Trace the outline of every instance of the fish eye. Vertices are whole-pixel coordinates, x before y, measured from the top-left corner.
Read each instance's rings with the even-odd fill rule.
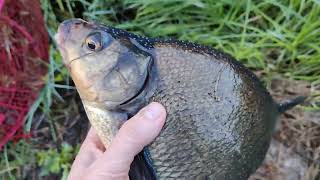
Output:
[[[101,34],[97,32],[98,33],[94,33],[89,35],[88,36],[85,40],[85,44],[88,49],[92,51],[95,51],[96,52],[101,50],[103,46],[103,43]]]

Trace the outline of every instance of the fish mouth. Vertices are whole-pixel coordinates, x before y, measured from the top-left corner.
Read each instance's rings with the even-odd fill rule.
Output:
[[[90,23],[81,19],[69,19],[71,20],[66,20],[61,23],[58,28],[57,32],[54,37],[56,43],[61,55],[62,55],[63,59],[64,62],[67,63],[68,58],[67,51],[64,45],[65,45],[65,43],[69,38],[71,29],[76,28],[78,28],[83,25],[88,24]],[[69,69],[69,65],[66,64],[67,66]]]
[[[59,46],[63,45],[66,40],[68,37],[69,36],[71,27],[70,24],[70,23],[72,21],[68,20],[63,22],[59,25],[58,30],[55,36],[56,37],[54,37],[58,45]]]
[[[58,28],[57,34],[55,35],[55,39],[58,45],[62,45],[66,40],[70,34],[71,27],[72,28],[77,28],[84,24],[86,24],[90,23],[81,19],[68,19],[70,20],[66,20],[61,23]]]
[[[70,26],[68,26],[64,23],[61,23],[59,26],[58,30],[54,37],[54,38],[56,42],[57,47],[59,50],[61,55],[64,62],[68,59],[67,55],[67,51],[64,46],[65,41],[67,40],[70,33]]]

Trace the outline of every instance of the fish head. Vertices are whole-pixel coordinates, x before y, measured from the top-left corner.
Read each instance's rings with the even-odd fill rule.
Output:
[[[85,21],[81,19],[70,19],[61,23],[55,36],[56,41],[64,63],[68,69],[80,95],[82,100],[90,102],[101,103],[110,108],[114,108],[127,102],[133,99],[142,91],[147,81],[152,59],[144,49],[135,44],[136,41],[126,32],[115,28],[96,23]]]

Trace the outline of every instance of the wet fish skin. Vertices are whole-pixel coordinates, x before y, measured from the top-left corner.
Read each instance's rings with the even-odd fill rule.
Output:
[[[60,25],[57,36],[60,51],[80,94],[91,124],[96,129],[104,144],[108,145],[122,123],[132,116],[147,103],[155,101],[164,105],[168,113],[166,123],[159,136],[135,158],[130,170],[130,179],[247,179],[261,164],[267,151],[278,115],[288,108],[300,103],[301,99],[280,105],[275,102],[261,83],[253,73],[229,55],[208,47],[184,41],[155,39],[140,36],[118,29],[96,23],[90,23],[76,18],[65,22]],[[91,51],[88,42],[95,45]]]

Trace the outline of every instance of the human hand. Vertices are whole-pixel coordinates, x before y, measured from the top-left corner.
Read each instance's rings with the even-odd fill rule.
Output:
[[[158,103],[151,103],[140,111],[132,118],[124,123],[117,134],[114,138],[109,147],[104,147],[98,136],[93,128],[90,129],[87,136],[82,145],[79,152],[74,161],[69,175],[68,180],[98,180],[121,179],[129,179],[128,175],[130,167],[135,155],[137,155],[143,148],[145,146],[152,142],[160,132],[164,124],[166,116],[166,112],[163,106]]]

